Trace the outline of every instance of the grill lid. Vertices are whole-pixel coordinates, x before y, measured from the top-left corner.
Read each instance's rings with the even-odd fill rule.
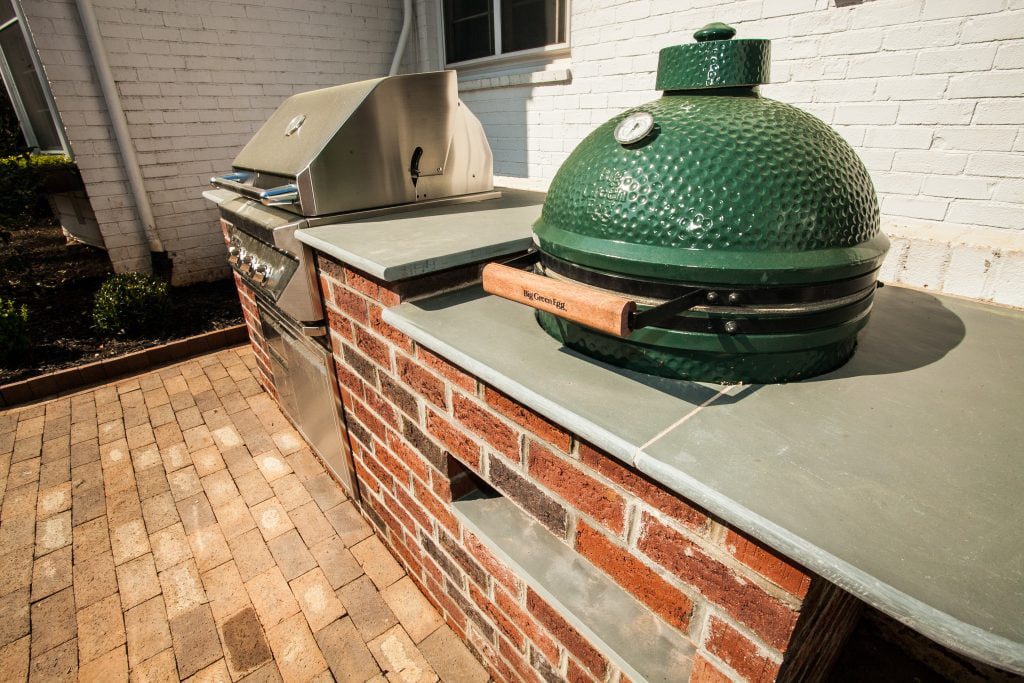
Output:
[[[290,97],[277,109],[239,153],[233,163],[233,167],[284,177],[296,177],[318,156],[367,97],[385,78],[379,78],[297,94]]]
[[[490,192],[493,188],[491,151],[480,123],[458,97],[455,71],[442,71],[380,78],[298,94],[286,100],[243,148],[233,163],[237,172],[212,179],[213,184],[286,211],[307,216],[319,216],[402,205],[424,200]]]
[[[565,260],[625,274],[700,283],[771,285],[820,282],[860,275],[878,268],[889,244],[880,232],[878,203],[869,174],[851,146],[826,124],[798,108],[759,96],[754,86],[767,75],[768,40],[726,40],[733,31],[712,26],[696,33],[703,41],[662,50],[659,85],[671,87],[661,98],[616,116],[582,141],[562,165],[552,181],[541,215],[534,228],[542,250]]]

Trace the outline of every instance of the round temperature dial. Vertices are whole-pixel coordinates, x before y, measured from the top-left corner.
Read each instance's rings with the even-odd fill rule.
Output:
[[[614,137],[620,144],[625,145],[634,144],[644,139],[650,135],[654,128],[655,122],[653,116],[647,112],[636,112],[621,120],[614,130]]]

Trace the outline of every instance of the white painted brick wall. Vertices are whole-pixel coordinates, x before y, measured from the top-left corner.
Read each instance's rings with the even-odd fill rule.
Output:
[[[866,161],[880,195],[886,231],[896,239],[887,272],[891,280],[1024,306],[1024,284],[1007,280],[1024,272],[1024,2],[1017,0],[872,0],[840,9],[827,0],[571,0],[571,56],[546,65],[546,74],[519,76],[523,88],[481,82],[486,73],[461,74],[477,86],[462,97],[484,122],[494,151],[496,173],[510,183],[543,189],[578,141],[615,113],[657,97],[653,84],[659,48],[689,41],[693,31],[710,20],[734,23],[742,36],[773,38],[772,82],[762,93],[808,110],[837,128]],[[94,0],[162,238],[173,255],[177,283],[215,277],[225,274],[214,212],[197,199],[209,175],[222,170],[281,100],[295,92],[381,75],[387,70],[400,24],[400,0],[269,0]],[[142,267],[149,251],[138,239],[137,220],[72,0],[34,0],[23,4],[111,255],[118,269]],[[416,16],[404,70],[443,68],[438,0],[415,0]],[[505,67],[499,73],[529,72],[537,67]]]
[[[661,95],[653,89],[658,49],[691,40],[692,32],[711,20],[733,24],[741,36],[773,39],[772,84],[762,88],[764,95],[796,105],[833,124],[858,151],[871,172],[881,199],[884,229],[895,238],[885,277],[912,285],[1024,307],[1024,53],[1024,4],[1018,0],[869,0],[859,5],[837,9],[831,0],[571,0],[571,56],[545,67],[572,72],[566,82],[527,87],[487,88],[463,92],[463,98],[483,122],[494,149],[496,173],[507,183],[543,189],[571,150],[585,135],[616,113]],[[419,69],[440,68],[437,0],[419,0],[421,22]],[[488,74],[477,71],[459,76],[475,83]]]
[[[384,75],[390,65],[401,22],[401,0],[93,0],[98,20],[129,124],[162,241],[173,259],[173,282],[178,284],[225,277],[227,270],[215,211],[199,197],[211,175],[228,170],[237,152],[284,98],[294,93]],[[149,247],[139,239],[137,218],[73,0],[31,0],[22,3],[112,260],[117,271],[147,268]],[[437,59],[437,54],[419,49],[414,39],[407,54],[410,64],[419,59]]]

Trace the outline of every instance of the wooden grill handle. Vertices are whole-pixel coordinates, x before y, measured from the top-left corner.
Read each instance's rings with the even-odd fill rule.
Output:
[[[629,317],[636,308],[636,302],[574,283],[568,283],[496,263],[490,263],[484,268],[482,274],[483,289],[487,292],[543,311],[617,337],[625,337],[630,334]]]

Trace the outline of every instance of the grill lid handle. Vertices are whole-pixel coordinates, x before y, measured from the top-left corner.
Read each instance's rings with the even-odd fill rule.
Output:
[[[294,184],[289,184],[270,189],[261,191],[258,196],[261,203],[267,206],[273,206],[291,204],[297,203],[299,198],[298,187]]]
[[[636,302],[581,285],[564,282],[497,263],[490,263],[483,270],[482,277],[484,291],[529,306],[618,337],[626,337],[631,333],[630,319],[636,308]]]
[[[267,206],[274,206],[299,203],[298,187],[294,184],[289,184],[265,190],[258,188],[251,184],[254,174],[247,172],[233,172],[224,175],[210,178],[210,185],[228,190],[258,201]]]
[[[583,285],[559,280],[525,271],[540,260],[540,251],[531,250],[519,256],[501,263],[488,264],[482,271],[483,287],[487,292],[552,314],[617,337],[627,337],[635,330],[660,324],[700,304],[713,301],[717,294],[705,288],[697,287],[680,288],[681,295],[640,311],[635,301]],[[724,330],[730,335],[739,331],[735,321],[726,321]]]

